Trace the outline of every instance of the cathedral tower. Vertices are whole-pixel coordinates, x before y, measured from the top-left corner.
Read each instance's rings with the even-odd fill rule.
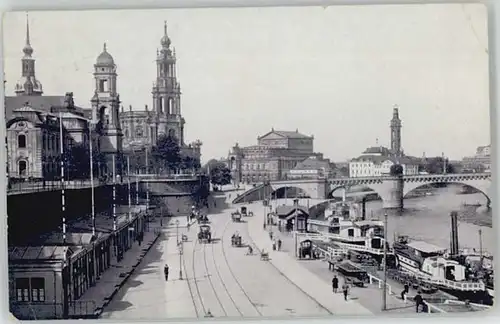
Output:
[[[122,132],[120,124],[119,115],[120,99],[117,90],[117,79],[116,66],[113,58],[107,51],[106,43],[104,45],[103,52],[97,58],[94,68],[95,90],[93,98],[91,99],[92,107],[92,123],[100,136],[99,144],[99,148],[101,152],[107,155],[108,162],[112,159],[111,155],[116,155],[118,161],[118,157],[122,151]]]
[[[391,153],[395,155],[396,157],[400,157],[402,155],[401,144],[401,131],[402,125],[399,116],[398,106],[396,105],[393,109],[393,118],[392,118],[390,127],[391,129]]]
[[[22,72],[21,77],[16,84],[15,88],[15,92],[17,96],[40,96],[43,94],[42,85],[35,77],[35,60],[32,58],[33,50],[30,43],[29,23],[28,14],[26,20],[26,43],[23,49],[24,55],[22,59]]]
[[[157,76],[152,88],[153,104],[153,110],[156,120],[153,141],[156,141],[158,136],[166,134],[178,138],[180,146],[184,146],[184,120],[181,115],[180,88],[180,84],[177,80],[176,73],[176,58],[175,49],[172,51],[170,47],[171,41],[167,33],[167,25],[165,21],[164,30],[164,35],[161,39],[161,48],[157,53]]]

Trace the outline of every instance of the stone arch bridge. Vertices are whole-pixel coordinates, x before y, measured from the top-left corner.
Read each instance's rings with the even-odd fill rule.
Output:
[[[232,203],[241,203],[247,201],[251,201],[260,200],[270,196],[271,193],[283,188],[295,188],[302,193],[314,199],[327,199],[335,190],[352,186],[364,186],[371,189],[377,193],[383,201],[384,208],[403,208],[403,198],[410,192],[418,188],[426,185],[443,183],[444,184],[457,184],[469,186],[478,190],[486,196],[489,205],[491,201],[490,195],[491,179],[491,173],[473,173],[469,174],[443,174],[421,175],[399,176],[375,177],[342,178],[328,179],[308,179],[277,181],[272,181],[266,184],[257,185],[234,199]]]

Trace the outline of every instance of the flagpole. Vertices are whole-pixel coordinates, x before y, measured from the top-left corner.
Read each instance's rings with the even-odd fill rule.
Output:
[[[129,223],[131,220],[131,191],[130,172],[130,156],[127,156],[127,171],[128,195],[128,206],[129,208],[128,217]]]
[[[148,229],[149,231],[149,223],[150,219],[149,210],[149,183],[147,177],[146,180],[146,211],[147,219],[146,221]],[[149,159],[148,161],[149,146],[146,146],[145,151],[146,149],[146,175],[149,175]]]
[[[90,120],[89,123],[89,141],[90,161],[90,172],[91,192],[91,207],[92,227],[92,234],[95,235],[95,195],[93,177],[93,155],[92,138],[90,124]]]
[[[65,184],[64,161],[64,145],[63,132],[62,115],[59,111],[59,121],[60,151],[61,157],[60,161],[61,183],[61,193],[62,225],[62,232],[63,244],[66,244],[66,223],[65,192]]]
[[[113,212],[112,210],[113,216],[113,231],[116,231],[116,171],[115,160],[115,156],[113,153],[112,158],[112,166],[113,186],[113,201],[112,199],[113,207]]]
[[[112,185],[112,211],[113,225],[113,229],[115,248],[115,255],[118,259],[118,240],[116,230],[117,230],[116,217],[116,173],[115,158],[115,154],[112,154],[112,172],[113,180]]]
[[[136,205],[139,205],[139,184],[138,177],[136,174]]]

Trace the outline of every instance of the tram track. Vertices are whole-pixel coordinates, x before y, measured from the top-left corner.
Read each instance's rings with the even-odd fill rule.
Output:
[[[228,228],[232,221],[228,220],[225,225],[222,232],[220,241],[222,252],[223,257],[229,271],[235,282],[245,297],[247,299],[259,316],[263,316],[263,315],[256,305],[252,300],[237,278],[229,263],[229,261],[225,250],[224,243],[225,234]],[[240,308],[234,300],[226,286],[217,266],[216,271],[225,289],[228,296],[231,300],[235,308],[240,315],[240,316],[244,317],[244,315]],[[214,245],[212,245],[212,251],[215,256],[215,252]]]
[[[276,267],[272,262],[268,262],[272,268],[273,268],[283,277],[294,286],[308,298],[318,305],[317,306],[324,310],[330,315],[334,315],[328,308],[324,306],[316,299],[305,291],[298,285],[294,282]],[[262,252],[261,250],[252,238],[251,236],[247,225],[246,227],[245,225],[245,231],[249,240],[250,241],[252,246],[254,246],[256,250],[260,253]],[[256,216],[251,216],[254,217]]]
[[[200,317],[199,310],[196,304],[194,295],[193,290],[189,281],[188,275],[186,270],[187,270],[185,258],[183,258],[183,265],[182,265],[185,271],[187,284],[190,295],[193,303],[193,307],[195,311],[197,318],[199,318]],[[196,285],[196,279],[194,267],[194,246],[193,249],[193,280],[195,283]],[[200,301],[202,308],[204,308],[203,304],[200,297]],[[198,292],[200,291],[197,288]],[[193,244],[196,244],[196,240],[195,243]]]
[[[193,247],[192,263],[193,281],[194,287],[188,282],[189,289],[197,317],[201,317],[200,311],[202,311],[205,316],[210,309],[207,306],[202,296],[200,286],[197,281],[196,259],[200,251],[195,248],[201,245],[203,250],[204,266],[208,281],[214,296],[223,313],[223,317],[228,317],[228,312],[221,299],[220,292],[216,288],[210,273],[207,255],[208,243],[204,244],[200,244],[195,236]],[[232,268],[231,268],[224,244],[224,236],[229,228],[231,221],[229,220],[225,223],[220,236],[220,241],[223,259],[229,271],[237,286],[259,316],[264,316],[250,297],[236,276]],[[244,317],[244,313],[234,298],[230,290],[226,284],[217,264],[214,265],[215,272],[225,292],[238,314],[242,317]],[[213,255],[216,256],[215,245],[214,242],[210,243]],[[201,308],[197,306],[196,299],[199,301]],[[216,232],[214,229],[212,233],[212,238]]]
[[[208,265],[206,254],[207,247],[205,246],[208,244],[212,245],[212,250],[213,248],[213,242],[203,244],[203,253],[205,269],[207,276],[207,278],[213,291],[215,297],[220,307],[223,312],[225,317],[229,316],[228,315],[227,311],[224,306],[216,289],[211,277]],[[224,282],[221,277],[220,279],[223,286],[227,293],[227,288],[224,283]],[[213,240],[213,235],[215,232],[214,230],[212,233],[212,238]],[[229,298],[234,302],[229,294],[228,293]],[[215,269],[218,274],[218,270],[216,266]],[[201,300],[201,296],[200,294],[200,298]],[[220,273],[219,276],[220,278]]]
[[[198,240],[196,236],[195,236],[194,240],[192,258],[192,265],[193,281],[201,308],[202,308],[204,316],[207,314],[207,310],[201,296],[200,289],[197,281],[196,270],[195,262],[196,258],[196,246],[198,242]],[[195,298],[191,288],[189,288],[194,305],[196,305]],[[199,309],[195,306],[195,311],[197,315],[198,319],[200,316]],[[188,286],[192,286],[190,285],[189,284],[189,280],[188,282]]]

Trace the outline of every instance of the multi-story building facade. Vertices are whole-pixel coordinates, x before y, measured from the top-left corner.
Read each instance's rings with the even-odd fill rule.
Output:
[[[464,157],[462,161],[463,168],[463,172],[491,172],[491,145],[487,145],[485,146],[481,146],[477,147],[475,156]]]
[[[74,107],[70,106],[72,101],[68,99],[68,107],[54,107],[54,112],[47,112],[38,110],[30,106],[27,101],[24,106],[14,110],[12,118],[8,120],[6,127],[7,131],[8,173],[10,178],[33,179],[54,179],[60,176],[61,136],[64,150],[71,150],[74,145],[79,144],[87,147],[90,138],[89,134],[88,121],[79,113],[72,111]]]
[[[324,157],[319,153],[314,153],[314,149],[313,145],[314,137],[301,134],[298,130],[294,131],[277,131],[271,128],[271,131],[257,138],[258,144],[253,146],[241,147],[237,144],[233,147],[228,156],[227,161],[227,165],[231,170],[234,183],[237,184],[241,182],[250,183],[259,183],[267,180],[271,181],[276,180],[286,179],[290,170],[296,167],[298,163],[312,156],[322,159]]]
[[[95,90],[94,96],[91,100],[92,108],[88,109],[75,106],[73,92],[68,92],[63,96],[47,96],[43,94],[42,83],[36,78],[35,61],[32,55],[34,51],[31,45],[29,35],[29,25],[27,25],[26,43],[23,49],[24,55],[21,60],[22,71],[20,80],[15,84],[15,96],[7,96],[5,100],[5,106],[7,129],[7,136],[8,174],[10,179],[23,179],[36,178],[51,179],[59,177],[60,171],[60,158],[76,145],[90,148],[89,141],[92,140],[94,150],[105,155],[105,161],[95,169],[98,174],[108,173],[111,169],[112,154],[116,157],[117,173],[121,172],[120,156],[122,151],[121,142],[121,131],[118,111],[120,102],[116,84],[117,75],[113,57],[108,53],[105,45],[103,51],[98,57],[94,66]],[[63,134],[62,145],[62,151],[60,133]]]
[[[164,135],[172,136],[178,139],[181,150],[184,154],[199,159],[201,155],[201,141],[197,140],[189,144],[185,143],[184,127],[186,122],[182,115],[181,98],[181,90],[180,83],[177,78],[177,72],[176,68],[177,60],[175,50],[171,48],[171,40],[168,35],[166,22],[164,28],[164,34],[160,41],[161,49],[157,51],[156,63],[157,67],[157,72],[156,79],[153,84],[152,93],[153,106],[151,111],[145,104],[145,110],[133,110],[131,105],[127,112],[122,108],[120,115],[124,136],[124,146],[126,150],[137,150],[155,145],[159,136]]]
[[[382,146],[378,146],[367,148],[359,157],[352,159],[349,163],[349,177],[359,177],[382,176],[389,175],[391,167],[396,164],[402,165],[403,170],[403,174],[408,175],[418,174],[418,164],[411,157],[405,156],[401,146],[401,121],[399,117],[399,111],[398,107],[394,107],[393,112],[393,117],[390,124],[391,140],[391,149]]]
[[[292,169],[287,173],[287,179],[309,179],[326,178],[330,178],[334,176],[334,165],[327,159],[322,159],[317,156],[312,156],[300,162]]]

